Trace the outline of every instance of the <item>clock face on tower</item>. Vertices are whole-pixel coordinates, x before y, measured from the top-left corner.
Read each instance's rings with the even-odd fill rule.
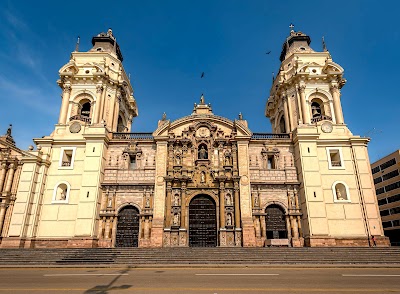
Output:
[[[325,133],[331,133],[333,129],[332,123],[328,122],[324,122],[321,126],[321,130]]]
[[[79,133],[79,132],[81,129],[81,124],[78,122],[74,122],[74,123],[70,125],[69,129],[71,133]]]

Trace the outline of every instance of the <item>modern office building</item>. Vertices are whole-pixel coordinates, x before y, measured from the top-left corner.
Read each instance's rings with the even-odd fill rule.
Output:
[[[396,150],[396,151],[371,164],[372,171],[381,217],[385,235],[390,238],[391,245],[400,245],[400,150]]]

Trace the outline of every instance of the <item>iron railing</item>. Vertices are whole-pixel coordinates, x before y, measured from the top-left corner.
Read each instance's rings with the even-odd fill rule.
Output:
[[[290,139],[290,134],[286,133],[253,133],[252,137],[250,138],[253,139],[259,140],[266,139]]]
[[[152,133],[128,133],[120,132],[116,132],[112,134],[112,138],[115,139],[132,140],[136,139],[143,140],[153,140],[153,138]]]

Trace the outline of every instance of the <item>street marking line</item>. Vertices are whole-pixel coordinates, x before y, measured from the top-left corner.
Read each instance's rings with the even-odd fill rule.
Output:
[[[342,274],[342,276],[351,277],[400,277],[400,274]]]
[[[126,274],[110,273],[111,274],[103,273],[104,274],[99,273],[95,274],[97,273],[90,274],[86,273],[79,274],[78,273],[74,274],[44,274],[43,276],[51,277],[54,276],[54,277],[59,276],[126,276],[130,274]]]
[[[293,293],[302,292],[300,293],[309,292],[334,292],[332,293],[347,292],[353,293],[356,292],[360,292],[364,293],[369,292],[373,293],[394,292],[399,292],[399,289],[395,289],[391,288],[387,289],[386,288],[382,289],[346,288],[345,289],[329,288],[197,288],[199,287],[193,288],[186,287],[184,288],[173,288],[145,287],[134,287],[126,290],[129,292],[140,291],[157,291],[163,293],[171,293],[171,291],[185,291],[208,292],[213,291],[214,294],[215,291],[220,292],[245,291],[249,292],[256,291],[258,292],[263,291],[264,293],[271,292],[273,293],[282,292],[288,293],[287,292]],[[0,291],[5,291],[9,292],[16,291],[30,291],[28,292],[39,291],[43,292],[46,291],[82,291],[89,290],[86,288],[19,288],[0,288]],[[104,291],[111,289],[107,287],[95,289],[98,291]]]
[[[239,274],[231,273],[233,274],[226,273],[220,274],[217,273],[213,274],[196,274],[194,275],[201,276],[278,276],[279,274],[261,274],[245,274],[237,273]]]

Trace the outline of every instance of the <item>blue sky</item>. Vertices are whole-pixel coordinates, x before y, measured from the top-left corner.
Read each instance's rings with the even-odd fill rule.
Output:
[[[344,67],[347,84],[342,90],[342,103],[345,120],[353,134],[372,137],[369,148],[371,162],[400,148],[398,83],[400,77],[398,51],[400,47],[400,35],[397,22],[400,5],[394,1],[216,1],[66,1],[15,1],[3,0],[0,6],[0,134],[5,132],[9,123],[13,123],[13,137],[23,150],[33,143],[31,139],[51,134],[57,120],[61,101],[61,92],[56,83],[59,69],[69,60],[70,52],[74,50],[77,35],[81,37],[80,51],[90,50],[92,36],[111,27],[124,55],[124,67],[131,77],[140,114],[133,122],[132,132],[153,132],[163,112],[172,120],[190,114],[201,93],[205,93],[206,101],[212,103],[214,113],[232,119],[242,112],[252,132],[271,132],[270,120],[264,117],[264,110],[271,83],[271,75],[278,70],[281,45],[289,33],[289,24],[293,23],[296,29],[309,35],[312,40],[311,47],[317,51],[321,50],[321,37],[325,36],[326,43],[334,61]],[[205,72],[205,78],[200,79],[201,72]]]

